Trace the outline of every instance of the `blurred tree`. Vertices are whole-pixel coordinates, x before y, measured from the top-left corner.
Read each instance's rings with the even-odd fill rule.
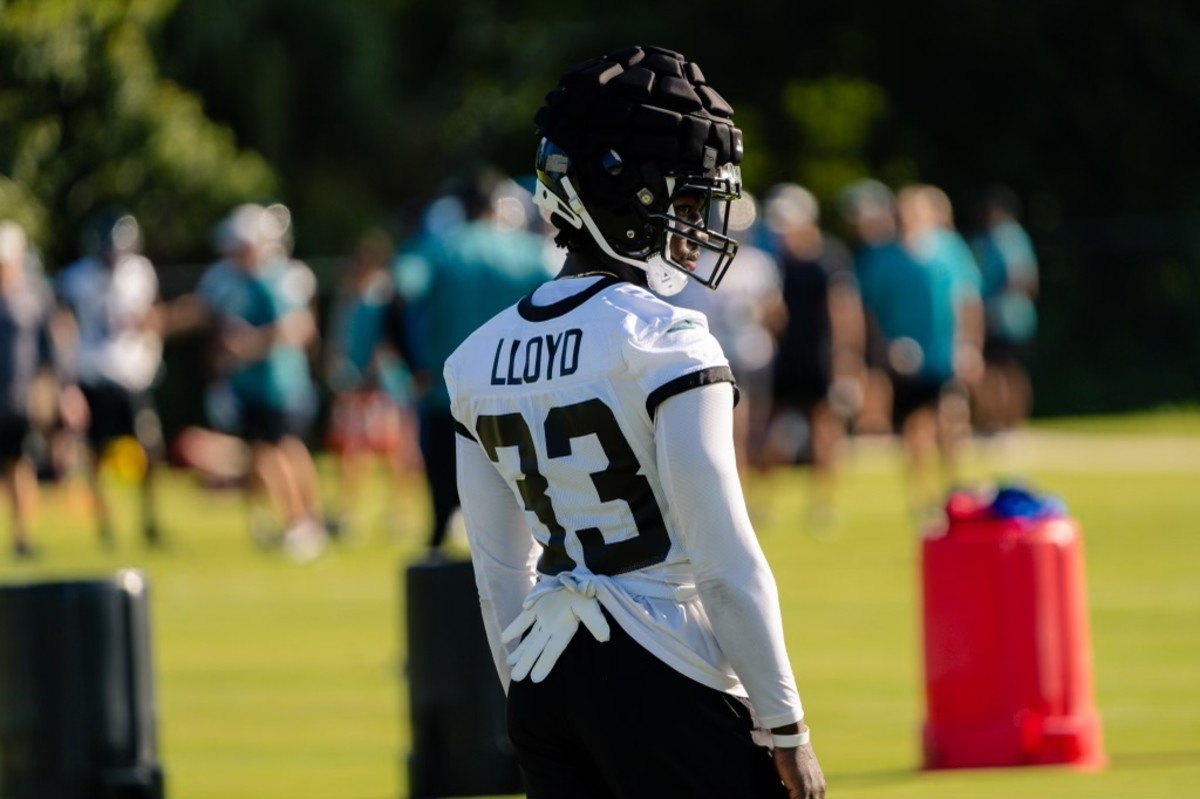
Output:
[[[201,93],[208,114],[236,130],[241,141],[264,155],[279,175],[279,199],[292,207],[298,251],[331,255],[346,247],[363,229],[384,220],[388,211],[383,195],[404,185],[400,171],[408,160],[395,135],[407,124],[393,63],[395,17],[383,2],[332,3],[325,0],[180,0],[155,39],[164,73]]]
[[[532,115],[561,70],[594,47],[595,21],[609,27],[605,14],[539,1],[516,5],[495,0],[380,0],[336,4],[323,0],[180,0],[157,42],[166,73],[202,94],[211,115],[231,125],[245,143],[266,155],[281,177],[281,195],[296,213],[298,250],[329,255],[345,250],[363,229],[381,224],[396,228],[398,211],[432,198],[448,175],[468,161],[492,161],[515,176],[531,172],[534,149]]]
[[[859,0],[839,7],[833,38],[853,36],[864,43],[844,69],[880,85],[894,110],[876,133],[874,165],[879,169],[888,157],[910,157],[917,177],[944,186],[956,200],[961,224],[974,224],[969,201],[974,190],[993,182],[1010,184],[1026,202],[1027,219],[1042,256],[1041,328],[1034,366],[1037,413],[1124,409],[1167,400],[1200,400],[1200,317],[1194,312],[1200,267],[1200,162],[1191,143],[1200,138],[1200,118],[1183,111],[1200,104],[1200,7],[1185,0],[1098,4],[1075,0],[1018,0],[970,3],[930,0],[915,5]],[[1177,297],[1180,286],[1192,287],[1190,304]]]
[[[880,173],[871,162],[870,147],[875,126],[888,112],[886,96],[882,89],[868,81],[844,75],[832,75],[818,79],[790,81],[784,88],[781,100],[783,113],[789,118],[798,134],[793,170],[800,182],[812,191],[824,204],[835,199],[839,191],[853,181]]]
[[[60,264],[76,255],[79,228],[97,207],[112,204],[128,208],[141,219],[152,256],[169,261],[202,251],[213,222],[234,202],[273,190],[272,171],[261,157],[238,149],[232,132],[207,120],[197,97],[160,77],[146,35],[172,7],[169,0],[19,0],[0,4],[0,194],[0,214],[24,221],[53,264]]]
[[[528,173],[533,156],[531,116],[564,68],[583,58],[635,43],[674,47],[697,61],[735,108],[747,134],[746,184],[754,191],[786,179],[808,183],[827,201],[847,179],[869,173],[894,185],[914,179],[942,185],[955,201],[960,224],[971,226],[970,199],[981,186],[1006,182],[1026,201],[1027,219],[1043,258],[1043,327],[1036,370],[1039,412],[1140,405],[1156,397],[1200,397],[1200,319],[1193,311],[1200,284],[1200,162],[1192,152],[1200,125],[1186,110],[1200,102],[1200,6],[1183,0],[1098,4],[1077,0],[925,0],[917,5],[874,0],[767,1],[735,8],[710,0],[694,0],[686,15],[672,15],[639,0],[612,0],[602,5],[543,0],[355,0],[74,0],[26,0],[0,5],[0,213],[13,214],[69,251],[80,214],[100,200],[124,199],[143,215],[164,253],[207,258],[204,233],[222,204],[271,192],[295,211],[298,250],[311,256],[341,253],[364,227],[385,223],[431,196],[448,173],[467,160],[491,160],[514,174]],[[202,103],[157,75],[144,32],[150,31],[162,74],[204,98]],[[228,124],[237,137],[204,120]]]

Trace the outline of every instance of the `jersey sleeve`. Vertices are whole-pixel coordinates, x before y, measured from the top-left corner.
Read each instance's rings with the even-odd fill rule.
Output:
[[[202,275],[196,286],[195,294],[203,305],[208,308],[210,312],[219,317],[236,316],[242,312],[241,305],[242,301],[241,279],[226,262],[218,262],[209,267]]]
[[[392,275],[395,287],[400,296],[410,303],[419,302],[428,295],[433,285],[436,258],[433,241],[424,241],[403,252],[394,261]]]
[[[1007,268],[1009,282],[1027,282],[1037,277],[1037,262],[1032,243],[1027,233],[1021,228],[1015,225],[1007,225],[997,232],[995,237],[996,245]]]
[[[150,305],[157,299],[160,288],[157,272],[152,262],[143,255],[132,256],[136,267],[136,291],[139,297],[145,300],[145,304]]]
[[[76,288],[78,271],[75,262],[64,268],[56,277],[52,285],[53,294],[57,303],[68,310],[74,312],[77,292]]]
[[[708,386],[672,398],[662,406],[655,434],[658,469],[695,574],[696,587],[718,643],[744,685],[763,727],[772,728],[802,720],[804,713],[786,649],[776,581],[757,540],[747,511],[735,463],[729,391],[722,386]]]
[[[660,405],[671,397],[706,385],[735,382],[729,363],[716,339],[709,331],[706,317],[701,312],[666,306],[652,316],[635,315],[630,323],[634,328],[625,345],[625,358],[632,375],[646,395],[646,412],[653,421]]]
[[[452,354],[451,358],[448,358],[443,366],[443,379],[446,384],[450,402],[450,410],[457,426],[461,425],[465,427],[470,423],[465,416],[459,400],[459,393],[454,364],[455,354]]]
[[[470,547],[484,626],[497,674],[507,694],[511,670],[506,661],[510,649],[501,640],[501,633],[521,612],[523,602],[535,582],[538,548],[512,491],[460,417],[455,404],[456,462],[459,495]],[[448,364],[445,371],[452,398],[455,397],[452,369]]]

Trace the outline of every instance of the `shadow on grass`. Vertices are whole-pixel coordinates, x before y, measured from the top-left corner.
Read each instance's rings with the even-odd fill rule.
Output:
[[[867,772],[837,773],[826,774],[827,781],[840,786],[868,786],[913,781],[925,772],[915,769],[895,769]]]
[[[829,782],[842,786],[867,786],[903,783],[914,781],[924,776],[934,774],[967,773],[974,771],[986,771],[1015,772],[1030,768],[1071,770],[1075,767],[1070,764],[1047,764],[979,769],[952,769],[924,770],[919,768],[843,773],[835,773],[827,775]],[[1106,768],[1132,769],[1196,766],[1200,764],[1200,750],[1180,750],[1175,751],[1123,753],[1110,754],[1106,763],[1098,769],[1102,771]],[[1089,767],[1081,769],[1086,771],[1097,770]]]
[[[1178,751],[1156,752],[1121,753],[1111,754],[1109,758],[1109,765],[1121,768],[1152,768],[1178,766],[1189,766],[1200,765],[1200,750],[1182,750]]]

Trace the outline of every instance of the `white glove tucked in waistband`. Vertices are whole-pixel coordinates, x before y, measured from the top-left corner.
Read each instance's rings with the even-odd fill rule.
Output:
[[[529,629],[528,634],[506,660],[512,668],[511,680],[518,681],[530,675],[534,683],[544,680],[573,637],[581,620],[597,641],[609,641],[610,629],[596,597],[596,588],[593,576],[566,572],[538,583],[523,604],[523,612],[502,632],[502,640],[507,644],[518,639]]]

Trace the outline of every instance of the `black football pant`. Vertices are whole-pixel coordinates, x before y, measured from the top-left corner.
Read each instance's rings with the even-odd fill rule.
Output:
[[[456,443],[453,417],[449,410],[433,410],[421,409],[419,413],[419,442],[425,469],[433,516],[433,522],[429,542],[431,548],[439,548],[443,543],[451,517],[460,505],[456,468]]]
[[[508,697],[508,730],[523,772],[529,799],[786,799],[788,793],[777,776],[769,750],[752,742],[749,704],[683,676],[636,643],[609,617],[611,636],[607,643],[598,643],[582,625],[546,680],[537,685],[527,680],[512,683]]]

